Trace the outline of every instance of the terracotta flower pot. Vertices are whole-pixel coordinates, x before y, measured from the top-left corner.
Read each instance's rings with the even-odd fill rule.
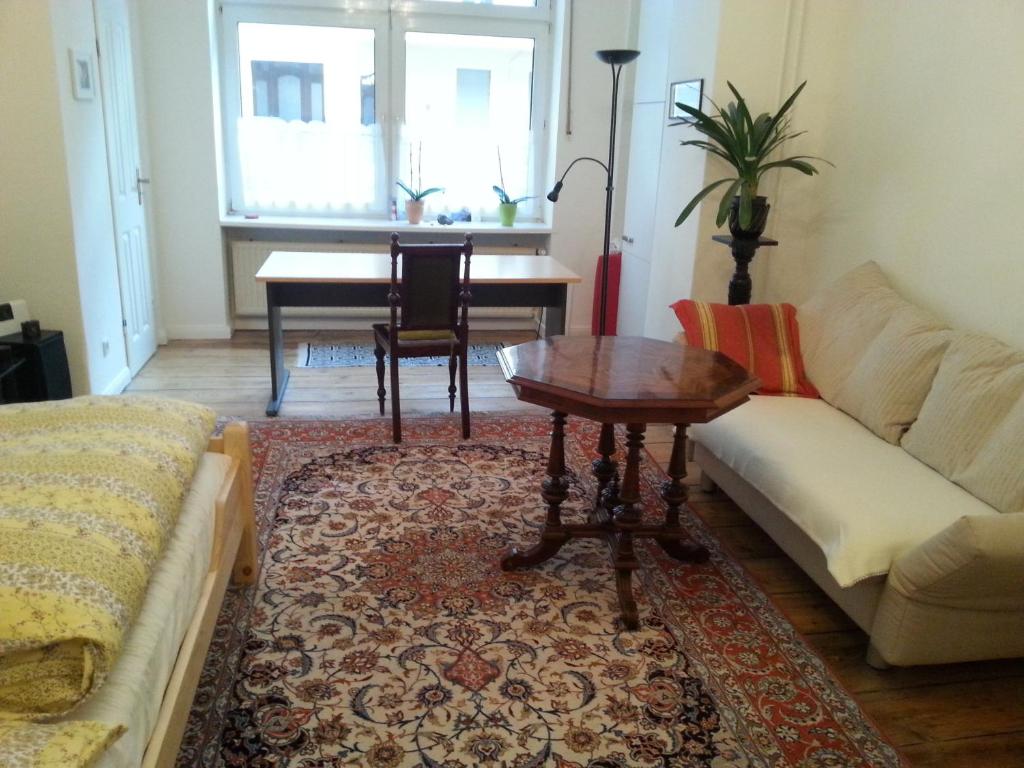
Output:
[[[514,225],[517,213],[517,203],[501,203],[499,206],[499,214],[500,222],[502,226],[510,227]]]
[[[425,205],[423,200],[413,200],[409,199],[405,204],[408,223],[413,225],[420,224],[423,217]]]

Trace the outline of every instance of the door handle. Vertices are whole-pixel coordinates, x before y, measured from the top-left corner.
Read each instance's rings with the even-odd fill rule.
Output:
[[[139,205],[141,206],[143,202],[142,193],[142,185],[151,183],[151,179],[141,177],[140,169],[137,166],[136,171],[136,187]]]

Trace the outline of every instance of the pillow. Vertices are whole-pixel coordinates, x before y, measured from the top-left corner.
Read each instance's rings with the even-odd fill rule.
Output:
[[[924,402],[917,420],[901,441],[902,448],[1002,513],[1024,512],[1024,475],[1020,457],[1024,455],[1024,354],[990,338],[975,334],[960,333],[955,336],[941,361],[930,392]]]
[[[908,304],[894,313],[837,391],[834,405],[855,418],[878,436],[895,445],[916,418],[928,393],[942,357],[951,340],[951,332],[942,323],[926,312]]]
[[[806,379],[801,358],[795,308],[789,304],[723,305],[682,299],[671,306],[683,326],[688,344],[710,350],[720,351],[762,380],[761,394],[817,397],[817,391]]]
[[[802,353],[808,378],[826,402],[835,405],[838,392],[844,380],[850,375],[873,340],[878,336],[895,310],[909,304],[895,292],[877,264],[869,261],[847,273],[831,284],[819,290],[807,301],[798,308],[798,318],[802,340]]]

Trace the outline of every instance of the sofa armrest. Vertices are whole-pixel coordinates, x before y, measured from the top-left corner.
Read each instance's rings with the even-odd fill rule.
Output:
[[[896,559],[888,577],[889,586],[901,595],[918,602],[955,608],[996,611],[1024,611],[1024,513],[1004,513],[992,515],[963,517],[917,547]]]

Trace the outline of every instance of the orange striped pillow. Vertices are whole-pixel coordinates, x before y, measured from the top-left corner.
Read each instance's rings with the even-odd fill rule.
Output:
[[[819,397],[816,390],[806,377],[799,348],[799,336],[795,307],[790,304],[759,304],[734,306],[688,300],[680,300],[671,306],[684,328],[687,344],[721,352],[743,366],[763,381],[759,394],[794,396]]]

